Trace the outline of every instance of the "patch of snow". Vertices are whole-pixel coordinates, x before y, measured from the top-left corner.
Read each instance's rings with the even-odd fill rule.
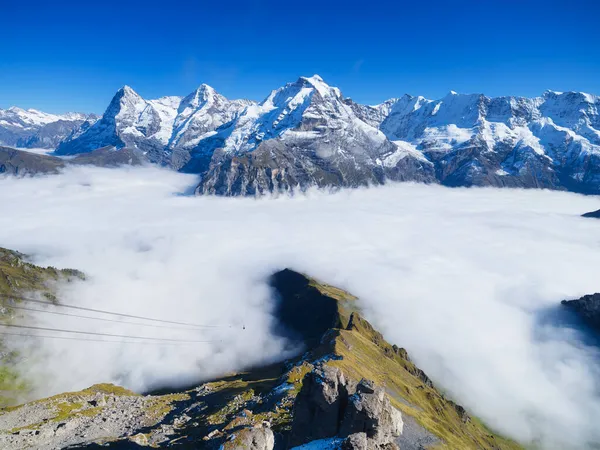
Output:
[[[425,128],[421,142],[426,142],[433,145],[427,149],[429,150],[442,151],[450,151],[454,146],[459,145],[471,139],[477,131],[471,128],[470,129],[460,128],[454,124],[450,124],[439,127],[429,127]]]
[[[30,153],[32,153],[42,155],[47,155],[51,154],[54,150],[55,149],[39,148],[17,148],[17,150],[24,151]]]
[[[293,389],[295,385],[285,382],[274,388],[273,391],[276,394],[282,394]]]
[[[291,450],[336,450],[340,448],[343,441],[343,439],[339,438],[330,438],[326,439],[316,440],[303,445],[292,448]]]
[[[398,163],[401,160],[408,156],[411,156],[421,161],[430,164],[432,163],[416,148],[416,146],[408,142],[398,140],[396,141],[391,141],[397,146],[397,150],[393,153],[385,157],[382,162],[384,166],[389,167],[395,167]]]

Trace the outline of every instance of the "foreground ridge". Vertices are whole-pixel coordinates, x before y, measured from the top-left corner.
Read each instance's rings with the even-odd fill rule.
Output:
[[[187,390],[141,396],[111,385],[97,385],[83,391],[65,394],[2,410],[0,417],[0,446],[7,449],[31,446],[38,448],[138,448],[143,446],[217,449],[257,449],[292,448],[317,441],[334,449],[382,449],[407,448],[518,449],[518,445],[491,432],[461,407],[441,394],[426,374],[412,363],[404,349],[389,344],[361,315],[359,300],[346,292],[287,269],[271,276],[271,285],[279,299],[275,313],[278,323],[273,333],[284,334],[305,347],[305,353],[298,357],[265,367],[252,368],[242,373],[230,375]]]

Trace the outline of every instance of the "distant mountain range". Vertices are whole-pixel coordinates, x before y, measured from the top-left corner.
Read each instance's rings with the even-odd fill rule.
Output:
[[[249,195],[317,186],[352,187],[382,183],[387,180],[438,183],[450,186],[500,186],[548,188],[600,194],[600,97],[584,93],[548,91],[538,98],[508,97],[489,98],[481,94],[458,94],[452,91],[440,100],[432,100],[407,95],[373,106],[362,105],[342,96],[340,90],[325,83],[320,76],[301,78],[274,91],[261,103],[244,100],[228,100],[209,86],[203,85],[186,97],[165,97],[148,101],[126,86],[117,92],[102,117],[78,115],[52,116],[32,110],[25,111],[14,108],[0,112],[0,143],[11,146],[56,148],[55,155],[76,155],[109,146],[134,152],[146,161],[187,173],[201,174],[198,194]],[[58,129],[55,135],[51,133],[51,125]]]
[[[68,138],[73,131],[80,128],[84,123],[93,124],[99,117],[93,114],[69,113],[62,115],[47,114],[33,109],[24,110],[17,107],[12,107],[5,110],[0,109],[0,144],[13,147],[34,148],[54,149],[64,140]]]

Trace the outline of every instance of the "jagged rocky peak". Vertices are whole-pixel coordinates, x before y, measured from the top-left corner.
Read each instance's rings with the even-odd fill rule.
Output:
[[[122,86],[115,94],[111,103],[120,103],[124,105],[135,102],[144,101],[143,99],[134,89],[127,85]]]
[[[279,89],[273,90],[269,96],[261,104],[266,108],[272,108],[279,107],[285,104],[293,107],[304,104],[310,101],[313,95],[316,94],[323,99],[341,99],[341,93],[338,88],[329,86],[318,74],[311,77],[301,77],[293,83],[289,83]]]
[[[140,150],[148,161],[202,176],[197,192],[202,194],[249,195],[319,187],[353,187],[395,181],[435,182],[451,186],[484,186],[564,189],[587,193],[600,193],[600,97],[579,92],[548,92],[537,98],[511,97],[487,97],[482,94],[462,94],[452,91],[438,100],[406,95],[372,106],[362,105],[342,96],[340,90],[327,84],[319,75],[300,78],[273,91],[260,103],[243,100],[229,100],[207,85],[202,85],[186,97],[167,97],[146,101],[127,85],[118,91],[101,121],[83,123],[75,129],[62,130],[58,154],[75,154],[89,152],[105,146],[128,147]],[[0,111],[0,141],[13,143],[54,142],[55,130],[45,129],[33,138],[22,130],[26,125],[5,126]]]
[[[186,108],[196,109],[204,105],[213,101],[217,96],[223,99],[225,98],[220,95],[210,86],[206,84],[201,84],[196,90],[184,98],[181,103],[180,109],[179,113],[184,113]]]
[[[540,106],[540,110],[543,115],[552,119],[555,124],[571,129],[578,130],[584,127],[593,127],[596,132],[594,133],[598,144],[600,144],[600,135],[597,131],[600,127],[600,97],[582,92],[564,92],[546,91],[543,96],[543,102]]]
[[[302,82],[304,84],[311,86],[323,97],[328,97],[332,96],[337,98],[341,98],[341,91],[336,87],[332,87],[327,84],[319,75],[316,74],[311,77],[300,77],[298,81]]]
[[[136,104],[145,103],[144,99],[134,90],[129,86],[125,85],[116,92],[107,109],[104,114],[104,117],[116,115],[123,110],[135,107]]]

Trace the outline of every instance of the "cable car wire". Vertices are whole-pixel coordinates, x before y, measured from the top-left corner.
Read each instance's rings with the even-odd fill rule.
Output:
[[[180,339],[158,338],[144,336],[126,335],[104,333],[88,331],[72,330],[44,327],[39,327],[35,326],[3,323],[0,326],[5,327],[19,328],[35,330],[48,331],[79,334],[122,338],[135,339],[158,341],[173,342],[203,343],[212,342],[216,341],[198,340],[184,340]]]

